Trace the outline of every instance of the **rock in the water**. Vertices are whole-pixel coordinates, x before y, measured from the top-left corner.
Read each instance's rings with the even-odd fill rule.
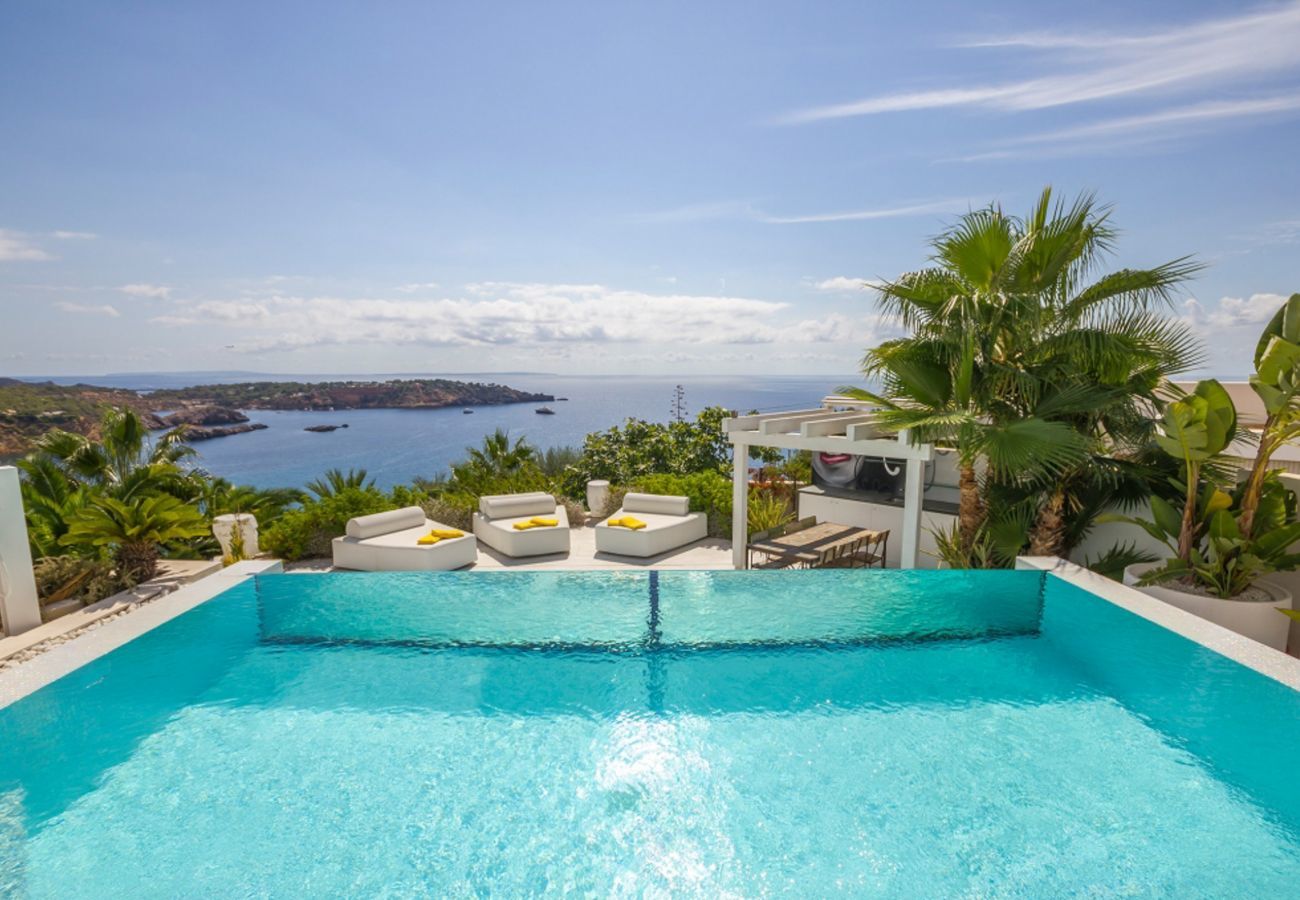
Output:
[[[222,426],[240,424],[249,422],[249,418],[237,409],[212,405],[201,405],[181,409],[161,419],[169,428],[183,425],[198,426]]]
[[[340,428],[347,428],[349,424],[343,423],[345,424],[333,425],[319,425],[307,427],[303,429],[308,432],[321,433],[326,433],[334,431]]]
[[[186,433],[186,440],[191,442],[200,441],[246,433],[259,430],[263,430],[270,427],[264,423],[255,423],[247,422],[242,424],[226,426],[207,427],[201,426],[191,426]]]

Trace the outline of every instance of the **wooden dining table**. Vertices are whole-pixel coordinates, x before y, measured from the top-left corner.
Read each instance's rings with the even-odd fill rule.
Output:
[[[815,565],[843,546],[875,539],[880,533],[870,529],[827,522],[814,525],[775,537],[749,543],[746,549],[751,552],[761,553],[789,565],[801,563]]]

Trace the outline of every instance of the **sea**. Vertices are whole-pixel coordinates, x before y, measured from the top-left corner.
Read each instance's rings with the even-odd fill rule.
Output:
[[[554,402],[472,407],[472,415],[458,407],[432,410],[245,411],[251,421],[267,424],[267,429],[197,443],[197,466],[236,483],[262,487],[302,487],[328,469],[363,468],[384,488],[441,473],[498,427],[541,448],[581,445],[587,434],[620,424],[630,417],[659,422],[673,418],[675,393],[680,384],[685,416],[692,417],[706,406],[717,405],[742,412],[808,408],[842,385],[861,383],[861,375],[775,376],[587,376],[526,373],[396,375],[268,375],[253,373],[149,373],[31,379],[129,388],[143,391],[237,381],[327,381],[402,378],[445,378],[503,384],[517,389],[568,398]],[[306,432],[308,425],[348,425],[328,433]],[[542,416],[535,410],[545,404],[556,413]]]

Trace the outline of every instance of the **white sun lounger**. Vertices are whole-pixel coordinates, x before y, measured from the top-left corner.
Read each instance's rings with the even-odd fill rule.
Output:
[[[345,536],[333,539],[332,546],[334,567],[364,571],[428,571],[457,569],[474,563],[478,557],[474,537],[467,533],[461,538],[445,538],[431,545],[421,545],[416,542],[433,529],[448,527],[427,519],[421,507],[409,507],[355,518],[348,521]]]
[[[595,543],[598,551],[618,555],[642,558],[658,555],[707,537],[707,516],[701,512],[689,512],[689,501],[687,497],[629,493],[624,496],[623,506],[609,518],[595,526]],[[617,520],[628,514],[646,523],[646,528],[634,530],[608,524],[612,520]]]
[[[480,498],[480,510],[473,515],[473,528],[475,536],[486,545],[509,557],[522,557],[566,553],[571,549],[569,523],[564,507],[556,503],[554,497],[544,492],[484,496]],[[556,518],[558,525],[534,527],[524,530],[514,528],[515,523],[525,522],[534,517]]]

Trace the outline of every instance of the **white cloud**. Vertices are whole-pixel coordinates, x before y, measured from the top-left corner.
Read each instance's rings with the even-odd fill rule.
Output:
[[[866,323],[840,315],[795,319],[785,302],[735,297],[648,293],[610,288],[602,285],[483,282],[466,286],[467,297],[426,300],[315,298],[280,296],[258,302],[214,301],[181,304],[175,313],[153,319],[155,323],[176,326],[200,325],[247,329],[251,334],[238,345],[246,351],[288,350],[331,345],[459,346],[611,344],[728,345],[825,342],[858,340],[867,333]]]
[[[398,292],[405,293],[420,293],[429,291],[439,288],[438,282],[412,282],[400,285],[395,288]]]
[[[82,315],[102,316],[113,318],[120,317],[120,312],[110,304],[92,305],[82,304],[71,302],[57,302],[54,306],[65,312]]]
[[[170,296],[171,288],[167,286],[144,283],[124,284],[118,289],[121,293],[137,297],[156,299],[165,299]]]
[[[9,230],[0,229],[0,262],[23,261],[44,261],[54,259],[52,255],[33,244],[28,236],[20,232]]]
[[[972,207],[972,200],[968,199],[948,199],[895,207],[862,209],[858,210],[779,217],[766,217],[762,221],[771,224],[792,224],[874,220],[904,217],[931,213],[954,212],[964,211]]]
[[[95,233],[78,231],[57,230],[50,233],[50,236],[60,240],[92,240],[98,237]]]
[[[204,324],[243,324],[264,323],[272,320],[272,312],[268,302],[236,301],[203,301],[184,307],[182,312],[166,314],[153,317],[150,321],[161,325],[178,326]]]
[[[877,284],[876,280],[847,276],[837,276],[814,282],[813,286],[817,291],[832,293],[846,293],[857,292],[873,288]]]
[[[1113,138],[1118,135],[1137,133],[1147,134],[1157,127],[1195,125],[1223,119],[1257,116],[1300,109],[1300,93],[1271,97],[1226,101],[1214,101],[1167,109],[1151,113],[1116,118],[1019,138],[1017,142],[1056,142],[1103,138]]]
[[[954,199],[950,198],[900,206],[796,215],[775,215],[764,212],[750,202],[728,201],[713,203],[690,204],[655,212],[638,214],[631,217],[632,221],[643,223],[670,224],[725,219],[740,219],[775,225],[871,220],[904,217],[936,212],[949,212],[965,210],[972,202],[968,199]]]
[[[1217,331],[1244,326],[1257,326],[1267,322],[1286,300],[1283,295],[1272,293],[1256,293],[1247,298],[1224,297],[1219,300],[1215,308],[1210,309],[1193,297],[1184,302],[1185,320],[1202,331]]]
[[[973,47],[1051,51],[1043,56],[1063,71],[1016,82],[901,92],[795,111],[780,119],[782,123],[793,124],[902,111],[960,107],[980,107],[1011,111],[1042,109],[1118,97],[1178,92],[1210,87],[1217,89],[1296,71],[1300,62],[1294,48],[1300,44],[1300,4],[1294,2],[1231,18],[1216,19],[1144,34],[1050,34],[997,37],[966,44]]]

